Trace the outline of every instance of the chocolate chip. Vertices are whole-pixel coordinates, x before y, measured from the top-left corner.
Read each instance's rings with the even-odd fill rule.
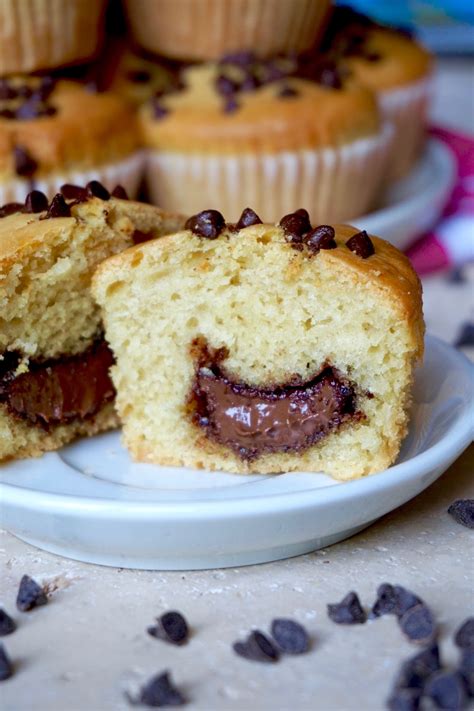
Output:
[[[122,185],[118,184],[119,185],[116,185],[111,194],[111,196],[118,199],[127,200],[129,199],[128,195],[125,189]]]
[[[250,208],[245,208],[242,213],[238,221],[235,226],[235,229],[238,230],[257,224],[262,224],[262,221],[256,213]]]
[[[455,634],[454,641],[457,646],[462,649],[474,649],[474,617],[469,617],[464,621]]]
[[[12,202],[4,205],[0,208],[0,218],[6,217],[16,213],[19,213],[23,211],[24,205],[20,203]]]
[[[46,218],[54,218],[69,217],[71,214],[70,206],[66,202],[63,196],[58,192],[53,198],[50,205],[47,213]]]
[[[162,104],[158,99],[159,98],[154,98],[151,105],[152,109],[153,117],[156,119],[161,119],[168,115],[169,109]]]
[[[6,108],[0,108],[0,118],[10,119],[14,119],[15,117],[15,113],[12,109],[4,107]]]
[[[36,190],[32,190],[27,196],[25,200],[25,205],[24,212],[29,213],[38,213],[44,211],[48,209],[48,199],[46,195],[40,191]]]
[[[56,82],[54,78],[50,76],[44,76],[41,80],[39,89],[36,90],[41,97],[43,101],[46,101],[54,90]]]
[[[132,235],[132,240],[134,245],[139,244],[140,244],[154,238],[154,237],[153,233],[148,233],[135,229]]]
[[[140,703],[146,706],[152,707],[175,706],[181,706],[186,703],[186,699],[173,683],[170,677],[170,672],[166,671],[155,676],[147,682],[147,684],[141,689],[139,697],[134,703]]]
[[[185,225],[185,229],[189,229],[196,235],[210,239],[215,239],[218,237],[225,227],[225,220],[221,213],[215,210],[205,210],[187,219]]]
[[[396,597],[397,602],[396,603],[395,613],[399,618],[403,616],[408,610],[414,607],[419,604],[423,604],[421,599],[409,590],[402,586],[394,585],[394,590]]]
[[[302,625],[290,619],[283,618],[273,619],[271,626],[271,633],[281,651],[290,654],[301,654],[309,651],[309,637],[306,631]]]
[[[239,87],[239,91],[253,91],[260,87],[262,83],[257,76],[249,71],[241,83]]]
[[[14,621],[3,608],[0,608],[0,636],[5,636],[14,632],[16,628],[16,625]]]
[[[286,84],[279,88],[277,95],[280,98],[293,98],[299,95],[299,93],[297,89],[287,84]]]
[[[320,66],[314,76],[314,80],[324,87],[338,90],[342,88],[342,78],[338,67],[334,64],[328,64],[330,63]]]
[[[441,668],[438,644],[434,644],[404,662],[403,662],[397,676],[395,684],[396,688],[407,688],[422,689],[428,677]]]
[[[458,523],[471,529],[474,529],[474,499],[460,499],[452,503],[448,508],[448,512],[454,519]]]
[[[396,614],[396,609],[398,598],[393,586],[390,584],[383,584],[378,587],[376,600],[372,607],[369,617],[371,620],[386,614]]]
[[[68,200],[74,200],[78,202],[83,202],[87,200],[89,196],[87,191],[85,187],[78,186],[71,184],[65,184],[60,187],[60,191],[64,198]]]
[[[429,697],[433,701],[437,708],[449,711],[456,711],[464,708],[467,702],[467,695],[466,690],[462,676],[458,672],[440,671],[431,676],[427,682],[424,689],[424,695]]]
[[[340,603],[332,604],[328,604],[327,607],[328,615],[333,622],[340,624],[361,624],[366,622],[367,618],[366,613],[362,607],[357,594],[351,590],[343,599]]]
[[[0,100],[9,100],[14,98],[17,96],[17,92],[15,88],[9,84],[9,82],[5,79],[0,79]]]
[[[157,618],[157,624],[147,629],[148,634],[154,637],[179,645],[183,644],[188,641],[189,632],[187,623],[183,615],[176,611],[170,611]]]
[[[455,343],[455,346],[459,348],[462,347],[474,347],[474,323],[466,322],[462,326],[459,334]]]
[[[38,606],[45,605],[47,602],[47,597],[42,587],[28,575],[24,575],[21,580],[17,596],[16,603],[18,609],[23,612],[28,611]]]
[[[304,237],[304,242],[312,252],[316,253],[323,249],[333,249],[337,248],[337,244],[335,240],[335,231],[333,227],[328,225],[321,225],[308,232]]]
[[[365,230],[362,230],[354,235],[348,240],[346,242],[346,246],[353,252],[362,258],[365,259],[373,255],[375,252],[373,244],[369,236]]]
[[[370,62],[375,62],[380,61],[382,57],[381,57],[380,53],[374,52],[368,52],[363,55],[364,59],[365,59]]]
[[[391,711],[416,711],[420,708],[421,690],[417,689],[401,688],[395,690],[387,701],[387,708]]]
[[[36,172],[38,165],[26,149],[20,146],[16,146],[14,149],[14,154],[15,172],[22,177],[31,177]]]
[[[0,644],[0,681],[4,681],[12,676],[14,671],[13,666],[5,649],[3,645],[4,644]]]
[[[233,97],[229,97],[226,101],[224,105],[224,109],[223,109],[225,113],[233,113],[237,110],[239,109],[239,104],[235,98]]]
[[[88,194],[92,197],[96,197],[102,200],[106,201],[110,199],[110,193],[98,180],[94,180],[87,183],[85,187]]]
[[[255,63],[256,59],[255,54],[250,51],[238,51],[223,55],[218,62],[221,64],[234,64],[240,67],[244,67],[247,65]]]
[[[244,642],[237,642],[233,644],[233,649],[238,655],[250,660],[272,663],[278,661],[279,657],[278,651],[269,638],[258,630],[254,630]]]
[[[286,215],[280,220],[279,224],[291,238],[294,241],[302,241],[303,235],[311,230],[311,225],[308,212],[304,209],[300,209],[292,213]]]
[[[231,96],[238,90],[239,86],[235,81],[224,75],[218,75],[215,80],[215,85],[217,92],[221,95],[226,97]]]
[[[417,644],[427,644],[431,642],[436,635],[437,630],[435,621],[431,610],[422,603],[412,607],[403,614],[399,620],[399,625],[403,632],[409,640]]]
[[[42,101],[40,96],[31,95],[31,97],[17,108],[15,112],[15,118],[18,120],[31,120],[42,117],[54,115],[56,113],[56,109],[52,106],[48,106]]]
[[[131,70],[127,72],[127,79],[132,82],[141,84],[146,83],[151,80],[151,75],[148,71],[144,70]]]
[[[458,670],[465,682],[467,692],[469,696],[474,697],[474,649],[465,648],[462,651],[461,659]]]

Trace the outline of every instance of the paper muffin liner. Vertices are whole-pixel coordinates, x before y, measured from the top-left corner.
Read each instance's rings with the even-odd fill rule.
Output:
[[[94,54],[99,44],[102,28],[102,20],[105,4],[104,0],[92,0],[88,2],[81,0],[1,0],[0,5],[0,75],[35,71],[39,69],[53,68],[87,58]]]
[[[282,52],[301,51],[314,45],[323,28],[330,5],[330,0],[245,0],[164,0],[127,0],[128,13],[136,41],[150,51],[172,57],[201,60],[214,59],[226,53],[244,50],[251,50],[263,57]]]
[[[266,154],[212,155],[151,151],[147,158],[147,183],[150,200],[164,209],[190,214],[209,208],[220,210],[227,220],[236,221],[245,207],[253,208],[265,222],[276,222],[285,214],[302,207],[309,210],[313,222],[341,222],[367,213],[374,205],[385,183],[384,177],[390,152],[393,132],[391,125],[387,123],[375,137],[361,139],[339,147]]]
[[[394,125],[393,147],[388,170],[388,180],[393,181],[399,179],[408,173],[416,162],[423,148],[426,134],[427,115],[432,86],[432,79],[426,78],[402,87],[378,93],[379,104],[383,117]]]
[[[144,172],[145,162],[145,155],[143,151],[138,151],[124,159],[101,165],[85,171],[75,170],[60,172],[37,178],[29,179],[18,178],[0,185],[0,205],[11,202],[23,202],[27,194],[33,189],[43,191],[50,200],[63,184],[68,183],[83,186],[92,180],[99,180],[107,189],[112,190],[117,184],[121,184],[126,190],[130,198],[135,198],[138,192]]]

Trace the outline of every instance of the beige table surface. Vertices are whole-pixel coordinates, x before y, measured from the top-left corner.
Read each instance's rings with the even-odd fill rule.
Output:
[[[105,568],[73,562],[39,551],[3,532],[0,536],[0,604],[17,616],[18,631],[2,640],[16,665],[16,676],[0,684],[0,706],[3,711],[106,711],[129,708],[123,690],[168,667],[190,700],[189,709],[251,709],[337,711],[382,710],[399,662],[415,651],[403,638],[393,618],[388,617],[353,628],[334,625],[326,616],[326,603],[338,601],[350,588],[358,591],[364,604],[371,605],[377,585],[386,581],[409,586],[431,606],[441,625],[443,655],[453,664],[456,656],[451,637],[458,624],[474,610],[473,532],[455,523],[445,511],[454,499],[474,496],[474,450],[473,446],[441,478],[424,493],[353,538],[328,549],[294,559],[253,567],[204,572],[166,573]],[[300,657],[286,657],[276,665],[253,664],[232,654],[231,643],[254,625],[265,629],[274,616],[292,616],[305,624],[315,639],[311,653]],[[454,287],[442,276],[424,280],[426,317],[429,330],[453,343],[463,322],[474,317],[474,267],[464,270],[465,282]],[[433,115],[439,121],[467,130],[473,125],[472,64],[462,61],[443,62],[438,70]],[[176,648],[147,636],[145,629],[161,611],[172,608],[183,611],[193,628],[192,640],[185,648]],[[56,588],[49,604],[28,614],[15,613],[15,599],[18,583],[24,572]]]

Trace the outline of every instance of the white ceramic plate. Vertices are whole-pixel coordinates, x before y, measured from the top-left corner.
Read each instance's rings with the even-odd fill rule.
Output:
[[[116,432],[81,441],[38,459],[23,460],[0,466],[1,519],[4,527],[22,539],[48,551],[87,562],[134,568],[161,569],[198,569],[252,564],[297,555],[324,547],[348,537],[421,492],[445,471],[471,440],[474,420],[473,366],[460,352],[432,337],[428,337],[425,364],[417,372],[411,428],[396,465],[384,472],[349,483],[337,483],[324,474],[294,473],[265,476],[242,476],[131,463]]]
[[[392,186],[387,192],[379,209],[365,216],[349,221],[356,226],[391,242],[401,250],[406,247],[435,224],[443,209],[455,183],[457,168],[455,156],[446,144],[432,137],[427,143],[425,151],[412,172],[405,178]]]

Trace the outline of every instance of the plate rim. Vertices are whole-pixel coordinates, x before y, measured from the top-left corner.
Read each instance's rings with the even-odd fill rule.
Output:
[[[217,519],[226,518],[229,514],[236,515],[238,504],[245,505],[244,515],[275,513],[290,507],[294,510],[324,506],[353,497],[363,497],[371,493],[374,486],[380,494],[441,466],[459,455],[472,441],[474,434],[474,397],[458,418],[440,440],[424,451],[407,460],[377,473],[354,480],[339,482],[337,486],[319,487],[315,489],[270,493],[260,497],[238,496],[222,500],[200,499],[198,504],[194,501],[160,501],[151,502],[97,498],[81,495],[53,493],[33,490],[13,484],[0,482],[0,511],[6,505],[14,505],[24,509],[47,509],[50,515],[73,510],[77,516],[99,514],[104,520],[118,518],[122,520],[160,516],[161,520],[182,518],[188,521],[213,518]],[[426,347],[444,350],[474,384],[474,364],[460,351],[434,335],[426,334],[425,339]],[[412,475],[414,463],[416,464],[416,476]]]

